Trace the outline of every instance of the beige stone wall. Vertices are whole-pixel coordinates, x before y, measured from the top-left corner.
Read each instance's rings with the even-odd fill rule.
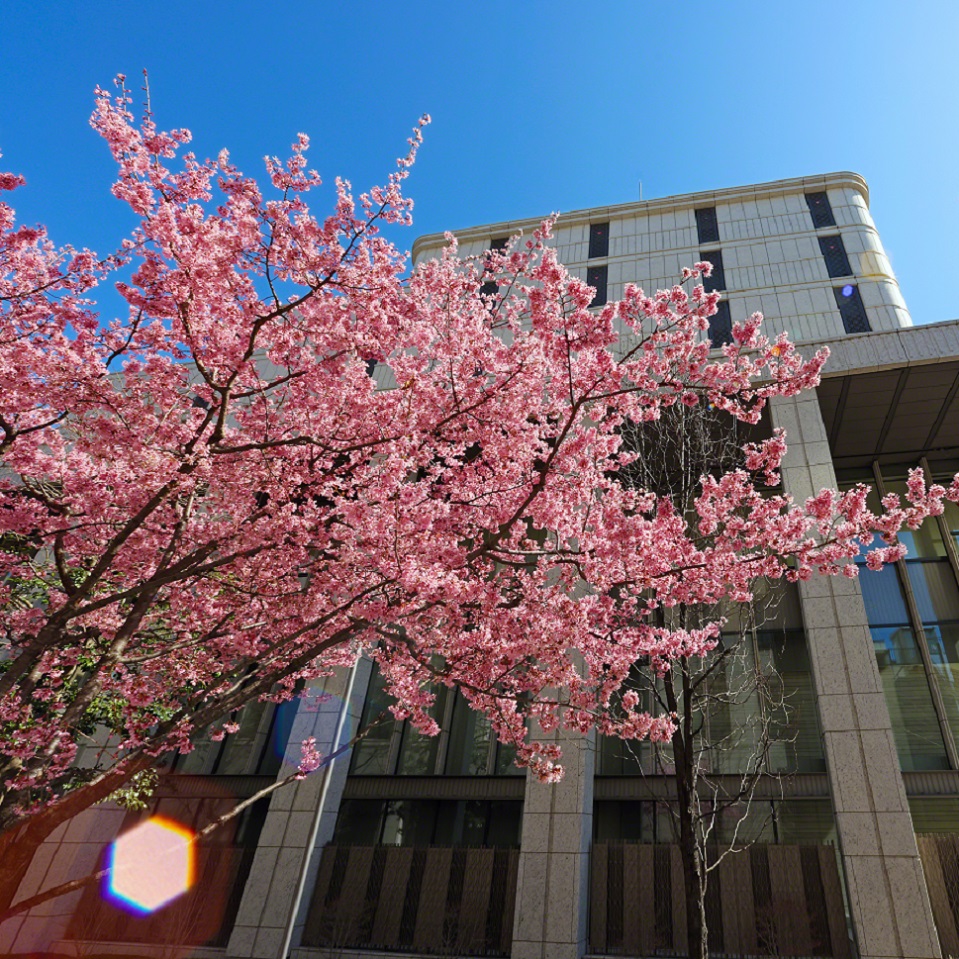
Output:
[[[553,242],[561,260],[576,276],[586,277],[590,223],[609,222],[609,256],[588,261],[590,265],[608,264],[608,299],[620,299],[626,283],[637,283],[649,292],[675,284],[683,266],[690,266],[711,250],[722,250],[732,319],[741,319],[758,310],[766,315],[771,333],[788,330],[797,342],[845,334],[832,290],[845,281],[828,277],[817,237],[841,234],[873,331],[912,326],[908,311],[869,211],[866,183],[854,174],[833,174],[573,212],[559,217]],[[457,232],[462,256],[478,256],[489,247],[490,240],[521,231],[528,235],[539,221],[525,220],[476,227]],[[814,230],[804,193],[826,191],[837,225]],[[697,238],[695,208],[715,205],[721,242],[699,245]],[[414,245],[414,258],[418,260],[437,255],[444,242],[441,236],[422,236]]]

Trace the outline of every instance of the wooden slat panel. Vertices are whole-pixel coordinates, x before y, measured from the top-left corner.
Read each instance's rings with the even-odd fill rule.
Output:
[[[833,846],[819,846],[819,863],[831,943],[831,955],[836,959],[850,959],[850,946],[841,885],[840,881],[836,851]]]
[[[374,848],[357,846],[350,849],[350,856],[346,871],[333,929],[333,943],[337,945],[359,945],[360,927],[366,899],[366,892],[374,852]]]
[[[608,845],[604,843],[593,843],[591,857],[590,935],[591,952],[603,954],[607,951],[607,903]]]
[[[337,847],[333,846],[327,846],[323,848],[316,882],[303,936],[304,945],[317,946],[322,945],[321,934],[326,907],[326,900],[332,876]]]
[[[926,879],[926,884],[943,955],[955,956],[959,954],[959,938],[956,921],[948,895],[945,875],[939,853],[938,837],[933,835],[917,835],[917,843]]]
[[[444,942],[444,923],[446,916],[446,894],[448,887],[453,851],[451,847],[429,848],[422,882],[414,934],[414,946],[420,950],[436,949],[438,945]]]
[[[639,956],[644,954],[643,943],[643,925],[647,918],[638,904],[643,891],[649,887],[649,876],[643,874],[640,859],[640,846],[632,842],[623,846],[623,872],[624,884],[623,901],[624,907],[622,952],[628,956]]]
[[[412,847],[386,847],[384,874],[380,889],[370,940],[370,946],[387,949],[394,946],[398,943],[407,886],[413,854]]]
[[[457,942],[459,949],[468,955],[482,954],[485,950],[487,921],[494,860],[494,850],[487,848],[471,848],[467,850],[462,900],[460,909]]]
[[[686,922],[686,912],[683,870],[679,845],[672,845],[670,851],[672,910],[673,948],[681,954],[688,954],[688,944]]]
[[[508,851],[507,864],[506,887],[504,901],[504,906],[498,950],[508,956],[512,951],[513,932],[519,857],[519,849],[512,848]]]
[[[654,848],[649,844],[640,844],[635,847],[638,851],[638,873],[640,880],[638,899],[634,907],[642,924],[641,931],[641,955],[651,955],[657,948],[655,922],[655,896],[654,883],[655,879]],[[633,909],[633,903],[628,908]]]
[[[812,951],[804,889],[802,883],[802,867],[798,845],[769,845],[767,849],[771,888],[780,955],[808,956]]]
[[[745,876],[740,864],[744,861],[744,856],[732,854],[725,857],[710,878],[710,882],[718,883],[723,922],[724,944],[725,951],[732,956],[746,953],[741,943],[745,937],[741,926],[739,903],[745,897],[743,893],[748,887],[751,896],[751,883],[747,888],[743,880]]]

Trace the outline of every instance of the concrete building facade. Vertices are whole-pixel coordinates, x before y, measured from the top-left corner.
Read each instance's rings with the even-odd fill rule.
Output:
[[[607,742],[562,734],[567,777],[550,787],[528,779],[459,698],[449,693],[437,705],[442,734],[428,741],[400,723],[382,726],[331,766],[253,807],[211,863],[209,877],[229,889],[198,888],[182,905],[183,955],[276,959],[382,953],[511,956],[515,959],[575,959],[587,955],[682,954],[675,860],[662,821],[669,778],[641,774],[642,761]],[[719,871],[712,914],[725,954],[933,958],[959,952],[959,520],[953,506],[909,537],[910,557],[880,574],[808,580],[785,600],[776,625],[780,653],[758,635],[756,650],[777,656],[800,708],[784,784],[756,798],[767,811],[756,846]],[[772,404],[771,421],[787,430],[789,449],[782,484],[798,500],[826,487],[867,480],[883,492],[900,490],[906,468],[919,466],[936,479],[959,472],[959,321],[914,327],[869,212],[867,184],[855,174],[838,173],[564,214],[553,231],[561,261],[597,289],[596,305],[619,297],[628,281],[650,290],[671,286],[683,266],[710,259],[725,305],[710,328],[714,342],[727,338],[731,322],[760,309],[771,332],[786,330],[806,347],[827,343],[833,353],[818,391]],[[285,746],[315,735],[319,750],[329,753],[383,709],[385,694],[368,662],[308,693],[296,708],[248,715],[232,748],[216,743],[194,753],[161,784],[156,809],[182,819],[242,797],[287,771]],[[61,898],[0,927],[0,952],[15,954],[50,948],[68,955],[167,955],[159,940],[174,933],[159,920],[114,918],[91,891]],[[24,897],[63,876],[90,870],[129,815],[98,808],[61,831],[23,883]],[[539,221],[526,219],[458,231],[461,255],[478,255]],[[444,238],[427,235],[413,245],[417,261],[437,255]],[[387,368],[373,373],[382,387],[391,387]],[[736,886],[751,886],[749,903],[736,898]],[[204,911],[217,920],[201,931]]]

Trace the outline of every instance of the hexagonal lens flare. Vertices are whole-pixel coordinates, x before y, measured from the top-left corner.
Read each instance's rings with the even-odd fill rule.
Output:
[[[141,914],[152,913],[188,891],[195,881],[196,863],[196,851],[193,832],[181,824],[161,816],[154,816],[118,837],[110,847],[106,893],[119,904]]]

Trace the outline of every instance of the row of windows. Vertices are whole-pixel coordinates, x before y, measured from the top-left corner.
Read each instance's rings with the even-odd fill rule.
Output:
[[[408,723],[394,721],[388,710],[394,701],[387,692],[381,675],[376,670],[371,677],[359,727],[366,728],[385,713],[389,718],[371,727],[367,735],[353,748],[349,775],[361,776],[406,775],[424,776],[523,775],[523,771],[515,766],[515,750],[498,742],[493,734],[489,721],[483,714],[471,709],[464,698],[445,687],[438,688],[432,713],[443,731],[439,736],[424,736]]]
[[[803,628],[780,629],[760,629],[742,645],[739,653],[724,660],[708,678],[707,697],[702,707],[700,741],[702,770],[717,774],[737,774],[753,763],[758,741],[767,736],[767,769],[788,774],[824,772],[826,767],[820,735],[814,690]],[[672,767],[672,753],[669,744],[655,747],[647,741],[634,742],[603,736],[599,741],[597,774],[618,776],[647,775]],[[647,678],[639,676],[634,684],[644,708],[656,713],[657,706]],[[780,613],[793,605],[795,587],[779,584],[775,601]],[[750,678],[758,666],[766,676],[770,701],[763,704]],[[723,637],[722,642],[741,642],[739,635]],[[795,617],[802,618],[797,607]]]
[[[523,801],[361,800],[345,800],[341,803],[332,842],[341,845],[456,846],[516,847],[520,846]]]
[[[826,799],[764,800],[755,799],[749,806],[730,806],[716,811],[715,828],[711,838],[718,843],[727,844],[734,840],[741,845],[753,842],[769,843],[824,844],[837,842],[830,800]],[[598,801],[594,803],[593,842],[604,842],[621,840],[648,843],[673,843],[677,841],[672,804],[665,801]],[[708,803],[703,804],[703,815],[710,815],[711,809]]]

